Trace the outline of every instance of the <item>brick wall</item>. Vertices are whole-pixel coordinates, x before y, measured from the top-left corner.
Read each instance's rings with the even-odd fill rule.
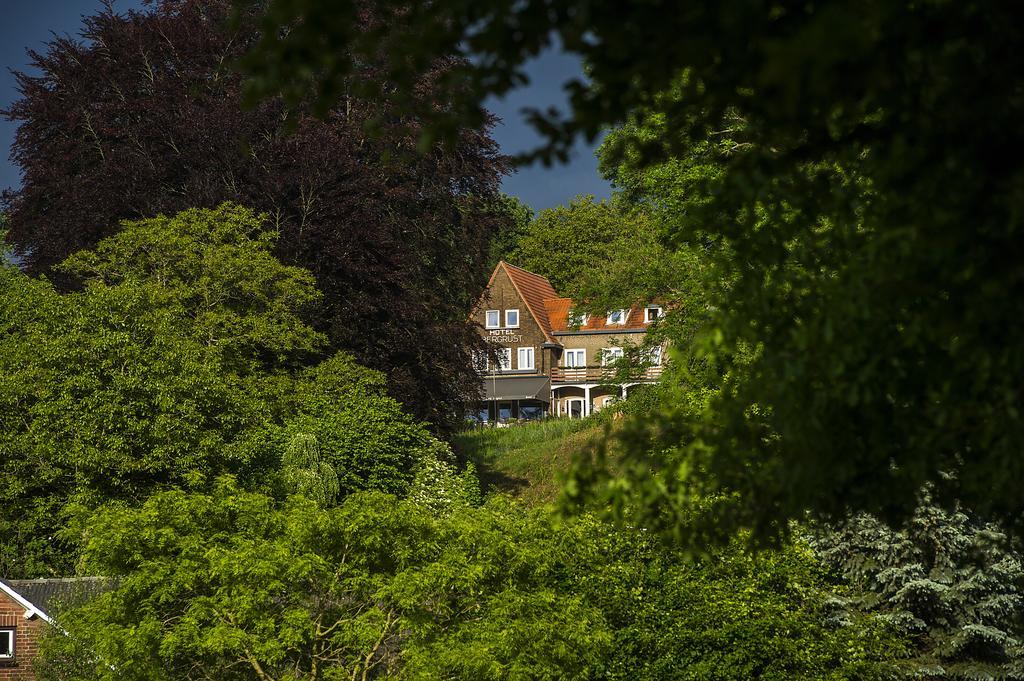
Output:
[[[0,659],[0,681],[34,681],[35,676],[32,670],[32,662],[38,652],[38,643],[44,627],[49,625],[37,616],[30,620],[24,619],[24,608],[0,590],[0,629],[14,628],[15,632],[15,659]]]

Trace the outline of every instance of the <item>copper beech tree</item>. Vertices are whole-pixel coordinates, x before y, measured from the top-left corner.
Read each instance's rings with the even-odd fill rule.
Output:
[[[270,99],[244,110],[234,63],[258,38],[252,20],[232,20],[230,3],[217,0],[161,0],[143,11],[118,14],[109,8],[86,18],[80,39],[57,37],[31,60],[38,75],[18,74],[21,97],[5,112],[19,127],[12,155],[24,174],[23,187],[6,195],[10,241],[31,272],[50,274],[65,289],[75,283],[51,269],[71,254],[112,234],[120,221],[233,201],[267,214],[280,236],[276,253],[283,261],[310,269],[326,298],[314,321],[335,348],[351,350],[363,363],[388,373],[390,392],[416,414],[442,428],[449,425],[464,393],[475,386],[468,349],[474,337],[464,317],[486,275],[488,245],[505,217],[493,208],[505,164],[488,132],[489,123],[465,128],[445,144],[418,151],[419,123],[415,117],[393,114],[379,102],[346,95],[320,119]],[[410,94],[426,108],[445,108],[433,84],[452,64],[442,57],[427,64]],[[363,60],[352,81],[381,78],[371,60]]]

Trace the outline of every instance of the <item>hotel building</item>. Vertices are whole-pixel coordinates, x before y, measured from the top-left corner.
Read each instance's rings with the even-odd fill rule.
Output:
[[[477,420],[491,422],[541,418],[547,415],[582,418],[627,395],[633,385],[654,382],[661,373],[663,348],[659,346],[652,348],[648,366],[627,381],[617,380],[614,365],[629,346],[641,344],[650,326],[663,312],[659,305],[637,305],[598,316],[588,316],[575,312],[572,299],[558,296],[546,278],[501,261],[496,267],[481,298],[471,316],[491,350],[478,360],[484,386],[484,402],[473,412]]]

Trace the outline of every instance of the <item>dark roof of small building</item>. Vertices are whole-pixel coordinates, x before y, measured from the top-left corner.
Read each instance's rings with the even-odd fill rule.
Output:
[[[73,607],[91,599],[111,589],[116,585],[113,579],[102,577],[72,577],[74,578],[10,579],[1,580],[44,615],[50,616],[53,611],[63,606]]]

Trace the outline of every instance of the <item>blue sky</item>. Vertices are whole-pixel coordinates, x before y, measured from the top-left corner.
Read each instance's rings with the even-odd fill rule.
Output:
[[[52,33],[76,35],[80,27],[82,14],[91,14],[101,6],[99,0],[4,0],[4,20],[0,25],[0,85],[0,108],[5,108],[18,96],[11,69],[21,70],[27,67],[26,48],[41,49]],[[561,84],[580,73],[580,62],[569,56],[552,51],[542,55],[529,64],[530,85],[511,94],[503,101],[491,101],[488,106],[504,120],[494,131],[495,138],[508,154],[532,148],[538,139],[521,118],[519,111],[526,105],[541,108],[565,106]],[[580,144],[569,164],[547,168],[540,166],[525,168],[504,180],[504,191],[519,197],[536,210],[564,203],[576,195],[588,193],[603,197],[609,194],[608,184],[598,175],[592,147]],[[17,186],[20,182],[19,171],[9,159],[9,149],[15,133],[15,125],[0,119],[0,148],[3,152],[0,167],[0,188]],[[116,0],[115,7],[122,10],[141,7],[142,0]]]

